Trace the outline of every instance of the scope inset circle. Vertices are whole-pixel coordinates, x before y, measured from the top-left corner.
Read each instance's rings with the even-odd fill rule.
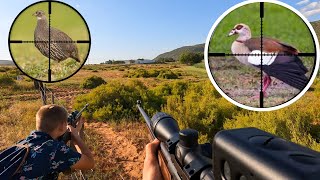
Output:
[[[56,82],[64,80],[72,76],[79,71],[86,61],[90,52],[91,42],[91,38],[89,28],[83,16],[73,7],[65,3],[57,1],[41,1],[30,5],[20,12],[12,24],[9,35],[8,42],[11,57],[18,68],[27,76],[35,80],[45,82]]]
[[[302,14],[293,8],[286,4],[278,1],[258,1],[247,1],[236,5],[228,10],[218,18],[211,29],[208,35],[205,48],[205,64],[208,75],[213,85],[220,94],[229,101],[238,106],[249,110],[260,111],[267,111],[279,109],[287,106],[299,99],[310,87],[316,76],[319,66],[319,44],[318,39],[312,26]]]

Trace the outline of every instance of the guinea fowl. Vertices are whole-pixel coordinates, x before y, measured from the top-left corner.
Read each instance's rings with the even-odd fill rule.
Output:
[[[268,56],[263,56],[262,61],[262,69],[264,73],[263,82],[263,86],[262,91],[265,97],[266,91],[272,81],[270,76],[274,77],[295,88],[301,90],[307,85],[308,79],[305,75],[308,71],[298,56],[299,51],[295,48],[290,45],[286,44],[274,39],[268,38],[263,37],[262,43],[263,45],[263,53],[268,53]],[[261,67],[261,38],[251,38],[251,31],[249,26],[242,24],[236,24],[229,34],[230,36],[237,34],[240,36],[232,43],[231,51],[240,62],[247,65],[251,65],[260,69]],[[241,56],[236,54],[251,54],[251,56]],[[254,56],[254,54],[258,54],[258,56]]]
[[[38,10],[34,15],[38,19],[36,28],[34,34],[35,45],[38,50],[45,56],[49,58],[49,42],[49,30],[50,28],[50,59],[52,59],[59,62],[67,59],[68,58],[72,58],[78,62],[80,62],[80,60],[77,47],[70,37],[68,35],[61,31],[52,27],[49,27],[44,11]]]

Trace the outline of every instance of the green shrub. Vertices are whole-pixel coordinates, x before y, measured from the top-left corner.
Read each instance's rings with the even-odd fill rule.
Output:
[[[160,73],[160,71],[156,69],[152,69],[148,71],[149,76],[152,77],[158,77]]]
[[[176,60],[170,57],[171,58],[162,57],[157,60],[155,61],[158,63],[172,62],[175,62]]]
[[[159,96],[164,97],[172,95],[184,96],[185,92],[187,89],[190,83],[184,80],[177,80],[179,81],[165,82],[160,84],[151,90],[155,93],[155,95]]]
[[[180,63],[191,65],[198,63],[200,63],[204,58],[203,59],[203,54],[201,53],[196,53],[187,51],[182,53],[181,53],[178,60],[179,60]]]
[[[15,84],[15,82],[14,78],[6,74],[2,74],[1,76],[0,74],[0,85],[3,86],[10,86]]]
[[[2,66],[0,66],[0,72],[6,72],[11,69],[10,67]]]
[[[86,118],[95,119],[101,121],[106,121],[110,120],[117,121],[125,119],[131,120],[138,119],[140,116],[137,109],[136,104],[137,99],[143,101],[143,106],[150,116],[157,111],[159,111],[163,100],[155,95],[144,86],[142,82],[138,81],[129,81],[124,84],[116,81],[113,81],[105,85],[101,85],[93,90],[88,94],[80,96],[76,99],[75,108],[81,108],[84,104],[89,103],[88,111],[83,114]]]
[[[205,69],[205,63],[203,62],[202,62],[192,65],[197,68]]]
[[[209,80],[203,82],[193,83],[189,83],[186,89],[182,90],[185,92],[184,95],[177,95],[171,92],[172,95],[167,97],[167,102],[161,110],[173,116],[177,121],[179,125],[180,129],[191,128],[198,130],[200,133],[200,142],[206,142],[211,141],[213,137],[216,132],[222,129],[223,123],[226,119],[231,118],[240,109],[228,102],[219,95],[213,87]]]
[[[173,73],[171,70],[167,70],[165,71],[161,71],[157,77],[159,78],[168,79],[178,79],[179,78],[177,74]]]
[[[84,81],[80,86],[80,88],[88,89],[92,89],[106,83],[106,82],[103,78],[93,75],[95,76],[92,76],[84,80]]]

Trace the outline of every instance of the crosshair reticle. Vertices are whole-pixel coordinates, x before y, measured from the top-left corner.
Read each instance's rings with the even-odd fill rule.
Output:
[[[91,45],[91,40],[89,28],[85,20],[77,10],[65,3],[57,1],[42,1],[30,5],[20,12],[14,21],[11,27],[8,40],[10,53],[13,60],[17,67],[25,74],[29,77],[36,80],[49,83],[64,80],[72,76],[79,71],[86,61],[88,57]]]
[[[266,111],[275,110],[286,106],[292,103],[298,99],[308,90],[316,76],[319,65],[319,45],[317,37],[310,23],[298,11],[286,4],[278,1],[248,1],[239,4],[231,8],[227,11],[216,21],[208,35],[205,48],[205,62],[208,75],[212,83],[222,96],[234,104],[246,109],[258,111]]]

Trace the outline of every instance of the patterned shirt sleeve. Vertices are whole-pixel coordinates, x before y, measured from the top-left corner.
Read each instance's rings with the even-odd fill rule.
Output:
[[[51,166],[50,168],[54,171],[57,171],[62,172],[67,170],[73,165],[79,161],[81,157],[81,154],[73,150],[65,144],[61,142],[59,142],[55,151],[50,154]]]

